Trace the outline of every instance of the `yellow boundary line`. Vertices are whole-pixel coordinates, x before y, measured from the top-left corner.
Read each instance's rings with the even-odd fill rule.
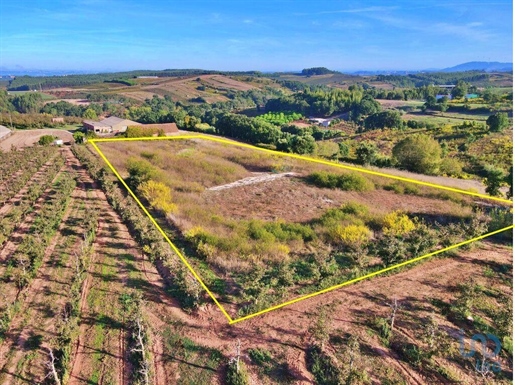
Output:
[[[125,138],[109,138],[88,140],[92,145],[144,212],[181,260],[213,300],[228,320],[231,325],[284,307],[340,288],[384,273],[419,261],[430,257],[491,236],[514,228],[514,225],[509,226],[474,238],[412,259],[368,274],[322,290],[293,299],[246,316],[235,319],[231,317],[198,275],[181,252],[169,238],[153,217],[126,183],[96,144],[104,142],[148,141],[157,140],[170,140],[201,139],[248,148],[276,155],[298,159],[345,169],[353,170],[370,174],[437,188],[506,203],[514,204],[512,201],[504,199],[454,188],[408,178],[400,177],[357,167],[339,164],[295,154],[282,153],[277,151],[261,148],[246,144],[218,138],[201,135],[183,135],[171,137]]]

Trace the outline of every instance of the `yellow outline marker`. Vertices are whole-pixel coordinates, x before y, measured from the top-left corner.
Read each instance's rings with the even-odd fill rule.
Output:
[[[279,152],[229,140],[202,135],[180,135],[182,136],[164,137],[129,138],[116,138],[94,139],[88,140],[92,145],[144,212],[181,260],[213,300],[227,319],[231,325],[298,302],[375,276],[419,261],[427,258],[500,233],[514,228],[514,225],[509,226],[459,243],[400,263],[316,292],[302,296],[243,317],[232,319],[231,317],[198,275],[181,252],[169,238],[153,217],[121,177],[117,171],[95,143],[110,142],[169,140],[200,139],[243,147],[276,155],[298,159],[344,169],[352,170],[393,179],[460,193],[505,203],[514,204],[509,200],[454,188],[408,178],[396,176],[352,166],[344,165],[300,155]]]

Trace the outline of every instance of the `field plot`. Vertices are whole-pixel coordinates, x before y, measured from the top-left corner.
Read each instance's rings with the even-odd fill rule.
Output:
[[[237,322],[319,293],[333,289],[453,248],[460,243],[466,244],[511,225],[512,221],[502,222],[497,219],[509,217],[509,201],[413,183],[343,168],[230,142],[197,136],[158,141],[94,141],[97,146],[152,215],[197,276],[204,284],[231,323]]]

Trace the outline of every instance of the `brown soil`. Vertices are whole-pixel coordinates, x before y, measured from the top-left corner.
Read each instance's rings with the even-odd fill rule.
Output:
[[[431,312],[430,298],[435,298],[449,302],[453,297],[453,290],[458,282],[463,282],[469,277],[478,275],[484,266],[494,263],[511,263],[510,251],[503,247],[488,243],[474,250],[460,253],[458,258],[434,259],[410,269],[391,276],[380,277],[310,299],[295,304],[230,326],[219,310],[213,304],[207,304],[193,316],[188,316],[179,309],[175,301],[164,294],[162,281],[151,264],[140,259],[139,263],[149,283],[146,292],[148,315],[155,330],[162,330],[171,322],[180,322],[184,325],[183,334],[198,344],[219,349],[227,356],[233,354],[236,340],[240,338],[243,352],[251,348],[264,348],[276,353],[280,352],[285,354],[290,373],[296,378],[294,384],[313,384],[313,378],[306,368],[304,351],[307,341],[307,330],[318,306],[339,301],[333,313],[332,329],[359,335],[365,348],[371,352],[371,365],[389,365],[411,384],[426,384],[428,380],[381,344],[377,337],[367,334],[364,317],[388,315],[388,302],[396,297],[406,309],[417,308],[421,310],[409,315],[421,320]],[[174,361],[161,356],[162,342],[156,340],[155,361],[160,366],[155,371],[166,378],[155,382],[161,384],[175,384],[177,368]],[[403,321],[402,313],[398,318],[398,330],[412,338],[412,323]],[[451,343],[457,346],[458,340],[450,336],[457,331],[455,326],[445,320],[441,320],[441,325],[449,331]],[[473,377],[464,376],[464,383],[470,384],[474,383]],[[375,379],[381,378],[381,373],[371,373]],[[158,331],[154,336],[159,337]]]
[[[57,129],[38,129],[34,130],[13,131],[12,135],[6,139],[0,142],[0,150],[7,151],[11,149],[11,145],[18,148],[31,146],[38,141],[41,136],[46,135],[52,135],[56,136],[61,139],[65,142],[73,142],[73,137],[71,133],[65,130]]]
[[[104,194],[87,175],[86,180],[91,187],[90,192],[96,203],[94,209],[101,214],[99,220],[99,227],[94,245],[94,251],[88,276],[84,284],[80,307],[81,311],[80,328],[79,336],[75,346],[70,374],[69,385],[87,383],[92,378],[97,378],[100,384],[129,384],[130,367],[126,349],[127,334],[124,327],[124,320],[118,309],[117,300],[127,285],[128,275],[128,255],[132,259],[137,250],[134,242],[130,237],[126,228],[107,202]],[[100,339],[100,347],[94,343]]]
[[[81,308],[82,312],[79,338],[74,354],[70,384],[91,384],[94,371],[98,372],[97,384],[128,384],[131,369],[127,362],[124,327],[118,328],[112,326],[123,321],[115,310],[118,296],[127,286],[142,291],[145,299],[144,314],[151,327],[154,384],[172,385],[178,382],[180,362],[166,354],[163,332],[166,327],[179,322],[183,327],[182,335],[189,338],[199,345],[218,349],[227,357],[233,356],[236,340],[240,340],[244,355],[251,348],[265,348],[273,353],[282,355],[295,384],[314,384],[313,376],[307,371],[305,350],[309,341],[308,328],[319,306],[339,301],[331,314],[332,318],[331,329],[333,333],[352,333],[360,337],[374,384],[379,384],[383,369],[389,366],[410,384],[427,384],[429,380],[418,371],[401,360],[381,343],[376,334],[367,332],[366,318],[388,315],[390,299],[397,298],[404,306],[399,314],[396,329],[405,336],[416,340],[415,329],[433,309],[429,299],[437,299],[448,303],[456,296],[453,291],[458,283],[464,282],[470,277],[482,277],[484,268],[498,264],[512,264],[512,249],[491,243],[485,243],[470,251],[459,251],[459,256],[429,260],[424,263],[389,276],[383,276],[306,300],[230,326],[218,307],[209,302],[190,315],[181,310],[176,300],[166,294],[164,282],[153,264],[143,258],[138,246],[107,202],[104,195],[92,182],[82,169],[78,169],[81,181],[89,187],[89,194],[79,189],[72,199],[90,201],[101,214],[99,230],[89,276],[84,286]],[[24,304],[30,319],[35,320],[47,291],[56,289],[63,283],[55,283],[55,270],[45,265],[34,282]],[[46,336],[53,328],[48,321],[24,324],[18,319],[13,325],[12,336],[21,336],[10,340],[10,349],[8,372],[12,373],[16,359],[23,356],[22,344],[34,330]],[[266,193],[292,186],[274,186],[283,183],[294,183],[294,179],[285,178],[270,182],[238,187],[242,200],[256,198],[257,189],[264,188]],[[3,383],[34,383],[43,372],[42,361],[44,357],[40,351],[35,367],[25,379],[4,374]],[[440,325],[448,331],[450,342],[457,346],[456,326],[445,319],[439,319]],[[258,378],[256,368],[247,357],[243,357],[256,383],[274,383],[269,379]],[[475,384],[473,373],[462,371],[460,375],[464,384]],[[431,200],[415,202],[426,211],[437,210]],[[315,197],[303,196],[293,187],[292,200],[311,199],[311,206]],[[103,340],[100,350],[94,345],[101,325]],[[220,371],[213,374],[212,383],[223,385]],[[396,204],[403,204],[406,196],[391,195],[387,200],[400,199]],[[101,316],[109,317],[114,322],[105,324]],[[372,195],[366,199],[376,199],[379,205],[380,199]],[[6,361],[4,354],[0,354],[0,360]],[[194,370],[196,364],[186,362]],[[286,201],[284,206],[288,207],[292,202]]]
[[[52,157],[49,161],[44,164],[31,178],[21,190],[4,204],[0,209],[0,216],[4,216],[12,209],[13,205],[18,204],[27,192],[30,186],[34,185],[40,182],[41,178],[45,172],[52,164],[55,157]]]
[[[297,178],[289,177],[264,182],[259,184],[252,184],[216,191],[207,190],[202,194],[205,207],[216,206],[221,216],[242,219],[256,218],[266,220],[282,219],[294,222],[306,222],[318,217],[329,208],[340,207],[343,203],[354,202],[368,206],[371,213],[383,214],[396,210],[404,210],[412,213],[414,207],[417,207],[417,214],[424,215],[447,215],[454,208],[457,214],[464,209],[452,202],[417,196],[397,194],[391,191],[379,190],[368,192],[348,192],[335,189],[322,189],[307,185]]]
[[[12,283],[3,285],[3,300],[11,304],[15,299],[19,299],[21,303],[21,309],[13,319],[5,339],[0,346],[0,372],[3,379],[9,383],[16,383],[16,377],[23,374],[29,378],[43,380],[46,374],[46,369],[43,364],[47,359],[47,348],[51,346],[51,340],[55,335],[56,322],[67,298],[69,288],[68,283],[73,273],[71,266],[71,258],[67,258],[67,264],[62,265],[63,251],[70,252],[76,247],[77,242],[70,244],[71,250],[59,250],[61,244],[65,242],[65,235],[67,231],[71,230],[68,225],[68,217],[76,215],[79,203],[85,198],[78,187],[72,194],[72,199],[65,214],[56,235],[46,249],[42,265],[38,271],[37,275],[27,288],[20,292]],[[1,252],[11,254],[21,240],[21,236],[30,228],[34,215],[27,218]],[[26,356],[34,348],[30,346],[30,341],[36,337],[42,342],[39,349],[34,352],[34,357],[28,360]],[[66,173],[72,171],[71,163],[67,161]],[[36,213],[46,193],[36,203]]]

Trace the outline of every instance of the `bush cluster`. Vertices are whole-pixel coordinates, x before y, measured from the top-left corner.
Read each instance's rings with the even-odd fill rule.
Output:
[[[338,174],[327,172],[316,172],[309,175],[307,178],[308,183],[312,184],[318,187],[325,188],[340,189],[346,191],[356,191],[360,192],[369,191],[374,189],[373,183],[364,177],[356,173],[342,174]]]

